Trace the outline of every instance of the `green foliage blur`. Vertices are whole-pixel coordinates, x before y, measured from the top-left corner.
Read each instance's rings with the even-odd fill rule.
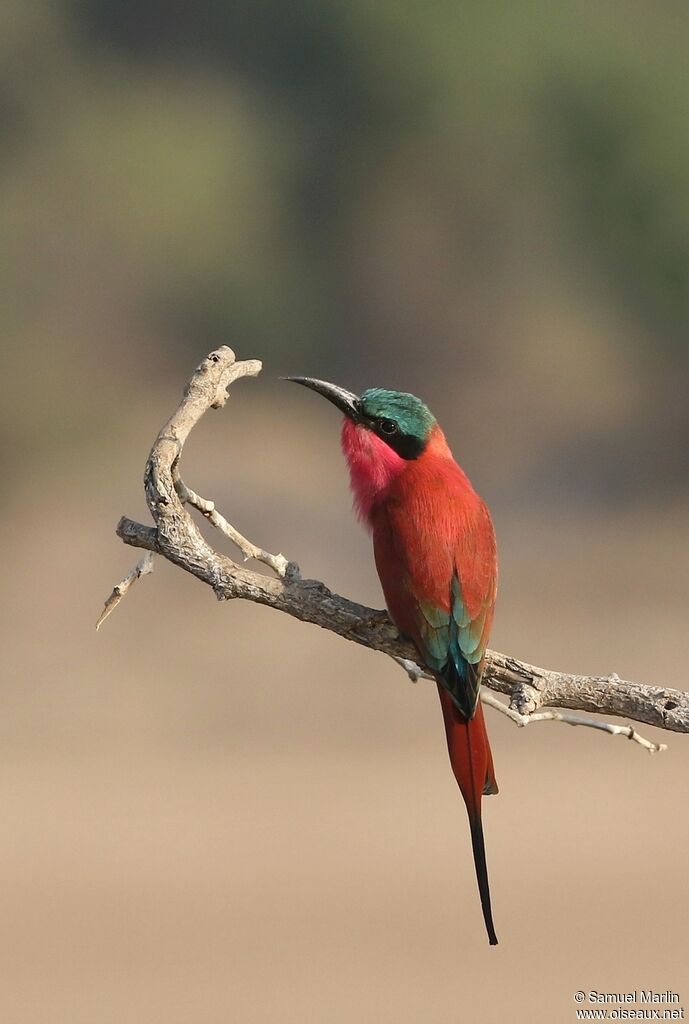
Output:
[[[537,488],[557,495],[626,501],[653,488],[685,489],[689,416],[689,7],[673,0],[587,3],[379,0],[203,0],[194,4],[175,0],[7,0],[0,9],[0,222],[5,252],[1,273],[6,391],[0,420],[6,461],[18,473],[39,445],[52,456],[82,448],[116,413],[124,393],[159,380],[161,359],[172,382],[220,342],[263,360],[270,375],[305,372],[329,377],[354,388],[383,384],[421,392],[454,436],[466,437],[471,458],[497,460],[493,489]],[[35,355],[43,398],[38,404],[16,382],[27,352]]]

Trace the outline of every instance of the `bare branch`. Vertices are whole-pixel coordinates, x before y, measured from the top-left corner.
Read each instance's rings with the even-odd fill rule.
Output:
[[[392,659],[406,672],[411,682],[415,684],[421,679],[433,680],[434,676],[415,662],[406,658],[392,655]]]
[[[573,726],[583,726],[603,731],[612,735],[621,735],[636,742],[651,753],[661,752],[667,749],[667,744],[656,744],[644,738],[631,725],[623,726],[600,721],[587,716],[575,715],[557,711],[549,711],[535,712],[529,715],[521,714],[509,705],[501,701],[483,686],[481,690],[481,699],[482,703],[500,712],[520,727],[524,727],[532,722],[547,721],[557,721]],[[407,674],[411,682],[415,684],[420,679],[434,680],[433,675],[413,661],[393,655],[393,659]]]
[[[482,687],[481,696],[482,703],[499,711],[520,727],[524,727],[533,722],[550,721],[556,721],[573,726],[581,726],[595,729],[613,735],[620,735],[639,744],[651,754],[667,750],[667,745],[653,743],[642,736],[630,725],[623,726],[597,720],[587,716],[575,715],[554,710],[535,712],[530,715],[522,715],[501,701],[486,689]]]
[[[211,503],[200,498],[183,485],[179,471],[180,456],[189,433],[207,410],[225,405],[228,385],[241,377],[258,375],[262,365],[257,361],[236,362],[233,351],[224,346],[209,355],[194,372],[180,404],[155,441],[146,466],[144,482],[147,502],[156,527],[148,527],[123,517],[116,530],[124,543],[158,553],[213,588],[219,600],[243,598],[286,612],[299,620],[314,623],[347,639],[414,665],[417,655],[412,645],[401,637],[385,612],[377,611],[332,593],[321,581],[302,579],[294,562],[283,565],[280,556],[270,556],[237,533]],[[675,732],[689,732],[689,692],[625,681],[615,675],[588,677],[543,669],[493,651],[487,652],[483,684],[510,697],[510,710],[529,719],[543,707],[556,707],[623,717]],[[229,536],[245,555],[256,557],[281,574],[276,578],[257,573],[215,551],[202,536],[186,508],[187,503],[198,508],[215,525]]]
[[[205,499],[186,486],[180,477],[176,477],[175,484],[180,499],[183,503],[192,505],[206,517],[212,524],[224,534],[237,546],[244,556],[245,561],[252,559],[262,562],[274,570],[279,577],[284,577],[288,574],[293,575],[298,575],[298,568],[281,554],[273,555],[256,546],[241,534],[218,512],[213,501]]]
[[[116,584],[111,593],[105,602],[103,610],[96,623],[96,632],[127,593],[133,584],[143,576],[153,572],[154,553],[148,550],[139,561],[120,583]]]
[[[524,727],[532,722],[547,721],[557,721],[574,726],[583,726],[600,730],[612,735],[622,735],[636,742],[651,753],[661,752],[667,749],[666,744],[656,744],[644,738],[631,726],[622,726],[604,722],[585,716],[573,715],[557,711],[535,712],[529,715],[521,714],[510,706],[501,701],[483,686],[481,690],[481,699],[482,703],[500,712],[520,727]],[[392,655],[394,661],[402,667],[413,684],[420,679],[434,680],[433,675],[413,661]]]

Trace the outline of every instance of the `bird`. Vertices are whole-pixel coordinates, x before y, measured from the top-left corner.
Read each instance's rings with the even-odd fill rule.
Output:
[[[284,377],[321,395],[343,412],[341,445],[349,471],[355,510],[372,535],[375,563],[389,614],[400,634],[414,643],[420,662],[436,680],[444,721],[450,764],[467,808],[476,876],[484,920],[490,946],[498,943],[493,922],[481,812],[482,796],[499,792],[479,694],[497,590],[497,546],[490,512],[453,456],[442,429],[425,403],[410,393],[370,387],[358,396],[336,385],[310,377]]]

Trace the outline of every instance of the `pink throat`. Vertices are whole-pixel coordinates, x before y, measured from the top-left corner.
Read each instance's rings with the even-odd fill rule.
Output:
[[[372,431],[345,418],[342,429],[341,444],[350,472],[350,477],[356,511],[360,518],[370,522],[372,508],[377,498],[404,469],[408,464]]]

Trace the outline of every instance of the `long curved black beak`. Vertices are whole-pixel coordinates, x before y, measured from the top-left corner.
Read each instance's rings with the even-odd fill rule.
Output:
[[[307,377],[288,376],[281,379],[300,384],[320,394],[336,406],[349,418],[355,422],[359,422],[361,418],[361,407],[358,397],[352,393],[334,384]]]

